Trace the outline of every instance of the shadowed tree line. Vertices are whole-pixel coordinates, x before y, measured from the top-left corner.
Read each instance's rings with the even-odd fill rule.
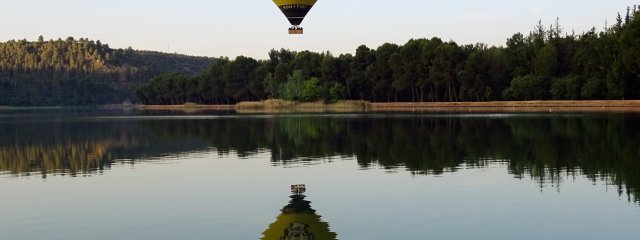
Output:
[[[140,84],[162,73],[173,71],[185,74],[194,74],[205,70],[211,63],[213,59],[134,50],[130,48],[126,49],[112,49],[107,44],[82,38],[77,40],[72,38],[45,41],[42,36],[36,42],[30,42],[26,40],[0,42],[0,105],[26,106],[41,105],[89,105],[113,103],[121,103],[125,101],[136,101],[135,90]]]
[[[335,56],[328,52],[319,53],[307,51],[271,50],[267,61],[241,56],[233,60],[226,58],[217,59],[212,67],[199,76],[194,77],[173,73],[157,77],[140,87],[136,93],[144,104],[182,104],[186,102],[194,102],[204,104],[228,104],[244,101],[280,98],[289,100],[310,101],[323,100],[329,102],[341,99],[366,100],[377,102],[409,101],[416,102],[516,100],[569,100],[640,99],[640,20],[636,6],[628,8],[624,17],[619,14],[616,22],[599,31],[594,28],[584,33],[565,32],[558,20],[547,27],[540,22],[528,35],[518,33],[507,39],[505,46],[491,47],[484,44],[460,45],[454,42],[445,42],[438,38],[426,39],[413,39],[402,45],[386,43],[374,50],[364,45],[357,48],[354,54],[343,54]]]
[[[470,117],[431,115],[357,117],[283,116],[270,118],[234,117],[214,119],[191,119],[119,121],[107,122],[77,122],[73,121],[35,122],[25,128],[25,121],[0,123],[0,133],[17,137],[0,139],[0,171],[18,174],[39,172],[44,175],[53,173],[88,174],[108,168],[122,159],[144,159],[195,151],[210,151],[211,147],[220,155],[232,154],[243,158],[266,152],[271,153],[271,159],[275,164],[322,163],[324,159],[355,158],[363,169],[380,166],[391,169],[406,169],[416,174],[440,174],[470,167],[482,168],[496,162],[505,163],[510,173],[519,178],[532,177],[544,185],[560,185],[567,175],[585,176],[594,181],[604,181],[619,188],[620,194],[627,193],[634,201],[640,198],[640,138],[636,133],[640,131],[637,115],[611,114],[612,115],[544,116],[530,115],[519,117],[494,118],[483,116]]]

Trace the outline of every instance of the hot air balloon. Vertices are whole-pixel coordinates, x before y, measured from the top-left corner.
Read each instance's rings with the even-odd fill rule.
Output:
[[[289,34],[303,34],[303,29],[300,25],[308,13],[318,0],[272,0],[277,5],[287,18],[292,25],[289,29]]]

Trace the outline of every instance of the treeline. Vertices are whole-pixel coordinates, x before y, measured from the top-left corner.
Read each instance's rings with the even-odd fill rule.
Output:
[[[386,43],[374,50],[363,45],[357,48],[355,54],[343,54],[335,56],[328,52],[320,53],[305,51],[271,50],[268,60],[258,60],[242,56],[232,60],[225,58],[217,59],[209,70],[195,78],[173,73],[161,76],[140,87],[136,93],[144,104],[181,104],[187,102],[207,104],[235,103],[241,101],[280,98],[304,101],[345,99],[366,100],[378,102],[403,101],[423,102],[430,101],[544,100],[640,99],[640,19],[636,6],[628,9],[624,18],[619,14],[616,23],[599,32],[594,28],[584,34],[566,33],[558,20],[548,28],[540,22],[528,35],[518,33],[507,39],[506,46],[490,47],[484,44],[460,45],[437,38],[427,39],[413,39],[402,45]]]
[[[0,105],[86,105],[112,103],[120,103],[124,101],[136,101],[135,90],[140,84],[162,73],[173,71],[180,72],[184,74],[195,74],[203,71],[211,65],[211,59],[144,51],[136,51],[131,48],[123,49],[114,49],[103,43],[82,38],[78,39],[71,38],[45,41],[42,36],[34,43],[26,40],[0,42]]]

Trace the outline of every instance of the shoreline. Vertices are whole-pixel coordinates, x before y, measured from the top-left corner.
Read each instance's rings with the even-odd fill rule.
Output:
[[[134,108],[145,110],[234,110],[244,112],[256,112],[265,111],[269,112],[286,111],[329,111],[342,112],[350,110],[359,111],[378,111],[382,112],[405,111],[446,112],[640,112],[640,100],[594,100],[592,101],[511,101],[489,102],[424,102],[372,103],[366,102],[366,110],[359,107],[353,107],[349,106],[337,107],[333,104],[305,103],[292,103],[298,106],[272,107],[260,102],[246,102],[233,105],[192,105],[188,106],[182,105],[135,105]]]
[[[260,102],[243,102],[232,105],[200,105],[196,104],[174,105],[142,105],[118,104],[97,106],[97,108],[114,109],[132,109],[154,111],[205,111],[210,110],[214,111],[263,112],[301,112],[305,111],[316,112],[330,112],[369,111],[382,112],[405,111],[438,112],[640,112],[640,100],[606,100],[572,101],[506,101],[484,102],[385,102],[347,101],[331,104],[326,104],[318,102],[312,103],[290,102],[279,100],[267,100]],[[56,106],[22,107],[0,106],[0,110],[41,109],[63,109],[66,107]]]
[[[66,107],[58,106],[0,106],[0,110],[45,110],[62,109]]]
[[[129,107],[141,110],[235,110],[237,105],[133,105]],[[112,105],[108,107],[119,107]]]
[[[241,102],[235,105],[235,110],[240,113],[263,113],[296,112],[364,112],[371,109],[371,103],[366,101],[352,101],[354,100],[339,101],[334,103],[314,102],[301,102],[273,99],[250,102]]]
[[[594,100],[585,101],[556,101],[551,100],[547,101],[512,101],[490,102],[448,102],[426,103],[371,103],[372,111],[414,111],[437,112],[640,112],[640,100]]]

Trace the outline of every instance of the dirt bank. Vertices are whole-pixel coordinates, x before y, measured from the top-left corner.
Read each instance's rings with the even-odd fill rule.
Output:
[[[602,101],[515,101],[493,102],[469,102],[425,103],[371,103],[371,110],[376,111],[452,111],[460,112],[461,111],[470,112],[595,112],[640,112],[640,101],[636,100],[630,100],[626,101],[620,100],[612,101],[610,100]]]

